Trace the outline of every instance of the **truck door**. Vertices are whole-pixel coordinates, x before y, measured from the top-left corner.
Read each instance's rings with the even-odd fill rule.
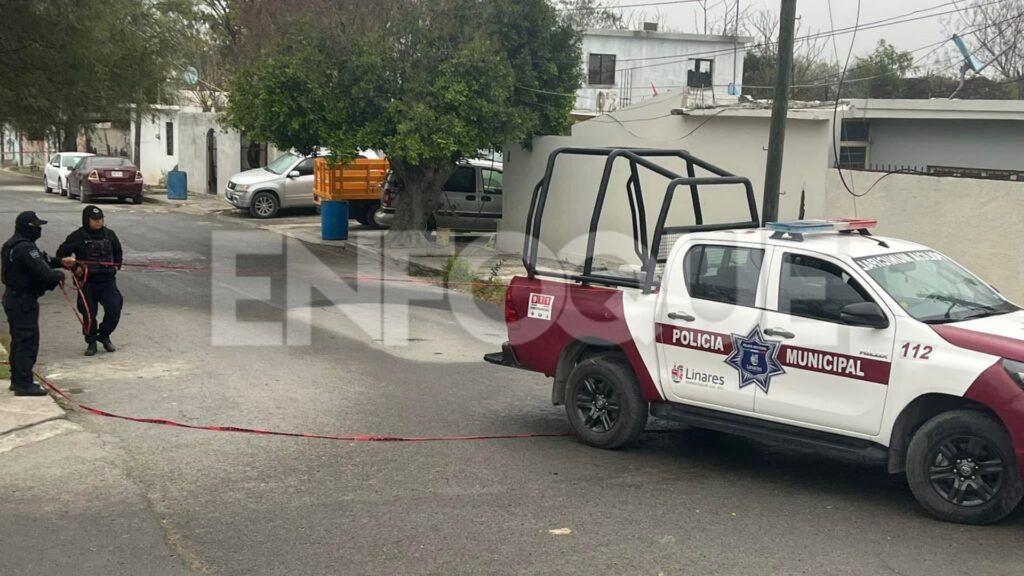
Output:
[[[502,217],[503,193],[503,172],[497,169],[481,168],[482,183],[481,204],[481,211],[479,217],[481,229],[496,230],[498,222]]]
[[[755,379],[742,379],[730,364],[737,336],[743,338],[756,329],[762,319],[763,288],[767,281],[766,250],[763,246],[748,246],[737,244],[703,243],[686,245],[673,252],[665,272],[666,279],[656,317],[656,340],[663,388],[671,401],[741,412],[754,412]],[[741,359],[753,373],[767,368],[759,360],[755,341],[753,354],[740,350],[747,355]]]
[[[846,264],[822,254],[815,254],[789,248],[776,249],[772,266],[763,329],[779,345],[778,360],[785,373],[774,378],[769,386],[757,391],[755,410],[757,414],[842,431],[873,435],[879,433],[886,397],[895,337],[895,320],[868,284],[859,281]],[[888,318],[888,326],[884,328],[849,326],[840,319],[840,311],[845,305],[865,303],[877,303]]]
[[[435,213],[437,227],[461,230],[470,230],[475,229],[476,215],[479,211],[480,202],[478,193],[479,187],[477,170],[471,166],[459,166],[445,183],[442,189],[441,204]]]

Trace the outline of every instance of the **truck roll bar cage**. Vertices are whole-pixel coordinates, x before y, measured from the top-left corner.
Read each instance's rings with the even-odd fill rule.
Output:
[[[523,264],[530,278],[544,276],[573,280],[585,284],[592,283],[642,289],[645,294],[652,292],[657,265],[665,260],[659,256],[661,241],[665,235],[709,231],[759,228],[760,224],[754,192],[749,179],[737,176],[698,158],[683,150],[640,148],[562,147],[550,152],[544,176],[534,188],[528,212],[523,250]],[[588,242],[582,273],[576,274],[538,270],[537,263],[541,224],[557,158],[564,155],[591,156],[604,156],[606,160],[589,226]],[[618,159],[628,160],[630,173],[626,183],[626,194],[630,205],[634,250],[642,264],[643,280],[598,274],[593,271],[596,236],[613,168]],[[740,184],[744,185],[750,220],[741,222],[705,224],[700,195],[700,186]],[[639,175],[641,167],[669,180],[660,208],[654,229],[652,242],[648,243],[647,224],[647,213]],[[695,224],[683,226],[665,226],[676,189],[683,186],[689,187]],[[653,162],[648,158],[680,158],[686,163],[686,175],[682,176]],[[695,167],[699,167],[714,175],[697,177]]]

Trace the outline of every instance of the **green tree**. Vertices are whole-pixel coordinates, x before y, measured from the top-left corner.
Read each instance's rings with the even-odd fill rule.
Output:
[[[851,97],[872,98],[904,98],[904,77],[914,69],[914,58],[909,51],[900,51],[884,40],[880,40],[872,54],[856,59],[847,75],[847,84],[843,86],[843,95]]]
[[[396,201],[396,222],[388,237],[391,244],[406,245],[421,243],[428,218],[439,203],[441,187],[459,159],[474,156],[482,149],[499,148],[509,142],[528,142],[534,135],[561,133],[568,128],[575,91],[581,80],[579,37],[546,0],[397,0],[376,9],[379,25],[357,30],[348,27],[340,32],[320,20],[305,22],[301,36],[287,33],[279,44],[232,76],[226,119],[230,124],[283,147],[329,146],[341,160],[361,148],[384,150],[404,187]],[[274,80],[265,77],[277,71],[282,78]]]
[[[0,118],[36,137],[48,136],[59,141],[62,150],[75,149],[76,136],[98,119],[118,119],[126,116],[128,103],[144,106],[158,101],[167,78],[170,64],[168,42],[172,35],[165,25],[165,15],[147,0],[0,0],[0,97]]]

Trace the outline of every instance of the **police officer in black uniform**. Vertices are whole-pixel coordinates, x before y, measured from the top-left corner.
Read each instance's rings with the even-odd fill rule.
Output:
[[[86,281],[83,287],[83,293],[88,306],[89,330],[82,329],[87,345],[85,356],[94,356],[97,351],[97,342],[101,343],[107,352],[114,352],[116,348],[110,339],[110,335],[117,328],[124,300],[116,285],[115,277],[122,264],[123,258],[122,247],[116,233],[105,226],[103,211],[98,206],[90,205],[84,208],[82,216],[82,227],[69,234],[57,251],[58,258],[73,255],[79,262],[87,267]],[[97,318],[98,306],[102,306],[104,311],[102,322]],[[84,305],[79,300],[79,310],[86,316]]]
[[[40,334],[38,298],[46,292],[55,288],[65,277],[59,266],[70,267],[74,264],[74,258],[50,258],[36,246],[35,241],[40,238],[44,222],[33,211],[19,213],[16,219],[15,233],[0,249],[0,276],[6,288],[2,300],[11,335],[11,348],[9,358],[11,373],[11,388],[17,396],[41,396],[46,394],[46,390],[33,382],[33,368],[37,358]]]

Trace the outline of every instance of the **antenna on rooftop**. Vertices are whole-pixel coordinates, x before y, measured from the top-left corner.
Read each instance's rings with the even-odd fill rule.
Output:
[[[1008,51],[1015,44],[1011,44],[988,62],[983,64],[975,57],[971,53],[962,39],[958,34],[954,34],[951,39],[964,57],[964,61],[960,69],[960,76],[958,86],[948,98],[952,100],[965,84],[968,73],[972,73],[972,76],[978,76],[986,68]]]

